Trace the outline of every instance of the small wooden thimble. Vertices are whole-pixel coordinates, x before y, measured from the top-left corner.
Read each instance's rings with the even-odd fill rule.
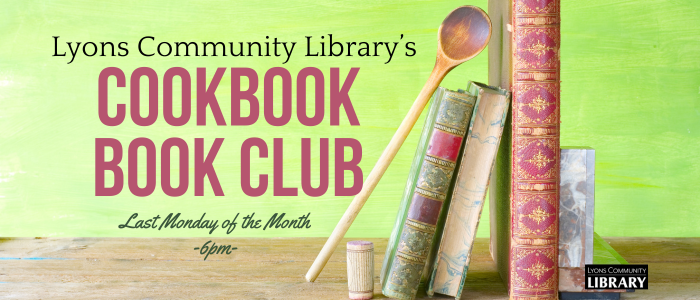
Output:
[[[351,241],[347,243],[347,266],[348,276],[349,298],[355,300],[373,299],[374,278],[374,266],[373,243],[366,241]]]

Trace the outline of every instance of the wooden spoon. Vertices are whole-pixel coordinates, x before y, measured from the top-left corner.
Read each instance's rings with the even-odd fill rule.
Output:
[[[362,190],[356,195],[307,273],[305,277],[307,281],[312,282],[316,279],[363,206],[410,132],[430,98],[446,74],[455,67],[479,54],[487,46],[491,33],[491,23],[486,13],[479,8],[472,6],[462,6],[452,11],[443,22],[438,31],[438,48],[435,66],[429,78],[411,108],[394,135],[373,169],[364,182]]]

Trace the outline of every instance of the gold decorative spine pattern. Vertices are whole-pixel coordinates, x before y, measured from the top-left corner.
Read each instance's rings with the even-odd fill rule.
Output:
[[[441,201],[444,201],[446,198],[446,196],[442,194],[440,194],[426,190],[418,188],[415,189],[416,193],[420,194],[425,197]]]
[[[420,222],[415,220],[410,219],[406,219],[406,226],[409,226],[419,231],[422,231],[428,233],[434,233],[436,228],[436,226]]]
[[[465,135],[465,130],[461,130],[452,128],[442,124],[436,123],[434,127],[437,129],[451,134],[458,135],[462,136]]]
[[[426,155],[425,160],[436,165],[454,169],[457,165],[453,162],[429,155]]]
[[[512,107],[511,218],[509,293],[511,300],[558,299],[558,270],[557,266],[558,240],[559,170],[560,70],[560,0],[512,0],[512,33],[510,41],[513,103]]]

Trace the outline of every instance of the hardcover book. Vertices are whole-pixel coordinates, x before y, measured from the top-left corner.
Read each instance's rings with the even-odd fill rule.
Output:
[[[558,283],[559,165],[560,76],[560,0],[522,0],[502,1],[490,0],[489,10],[495,26],[489,48],[489,82],[512,90],[512,110],[511,139],[508,143],[504,140],[492,182],[492,201],[500,204],[509,203],[510,207],[507,214],[504,207],[495,207],[494,213],[502,217],[509,213],[510,224],[508,229],[496,226],[497,235],[510,230],[508,241],[499,239],[491,245],[499,270],[506,272],[510,299],[557,299]],[[504,259],[503,247],[508,247],[508,258]],[[509,201],[503,201],[507,194]]]
[[[507,116],[489,185],[489,189],[490,239],[489,250],[502,280],[508,285],[509,279],[509,268],[508,264],[510,243],[510,212],[511,178],[512,120],[512,105]],[[488,7],[489,15],[492,21],[492,36],[488,44],[489,68],[488,73],[490,85],[497,86],[510,90],[512,81],[510,45],[511,36],[510,27],[512,15],[512,0],[489,0]]]
[[[580,293],[615,293],[626,292],[634,290],[617,289],[599,290],[585,289],[585,265],[605,262],[609,264],[626,264],[625,259],[617,260],[618,254],[604,241],[594,233],[595,197],[595,150],[588,147],[562,147],[560,163],[560,201],[559,216],[560,220],[559,239],[559,291],[570,296]],[[594,246],[594,239],[599,244],[605,247]]]
[[[456,181],[443,230],[430,280],[427,286],[427,294],[437,293],[452,296],[459,298],[466,278],[472,248],[485,198],[491,172],[503,129],[509,105],[509,93],[502,89],[491,87],[478,83],[470,82],[467,91],[478,96],[475,112],[471,122]]]
[[[452,91],[439,87],[433,95],[431,104],[419,142],[400,205],[395,225],[387,247],[381,273],[382,293],[389,297],[401,299],[413,299],[417,292],[433,244],[433,237],[437,230],[443,202],[449,201],[450,189],[453,182],[453,175],[476,100],[475,96],[464,93]]]
[[[584,268],[586,264],[593,264],[594,204],[594,176],[595,153],[594,149],[586,147],[562,147],[560,163],[560,205],[559,216],[560,220],[559,241],[559,268]],[[560,280],[563,279],[560,272]]]

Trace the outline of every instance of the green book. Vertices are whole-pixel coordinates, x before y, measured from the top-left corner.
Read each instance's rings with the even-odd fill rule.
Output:
[[[452,91],[439,87],[433,95],[430,106],[401,201],[395,224],[387,248],[380,278],[383,294],[389,297],[401,299],[414,299],[420,284],[427,281],[427,273],[424,269],[432,264],[431,249],[436,248],[438,241],[433,239],[436,233],[440,237],[441,225],[444,221],[445,212],[442,208],[448,206],[454,179],[454,172],[461,154],[466,134],[477,96],[460,91]]]

